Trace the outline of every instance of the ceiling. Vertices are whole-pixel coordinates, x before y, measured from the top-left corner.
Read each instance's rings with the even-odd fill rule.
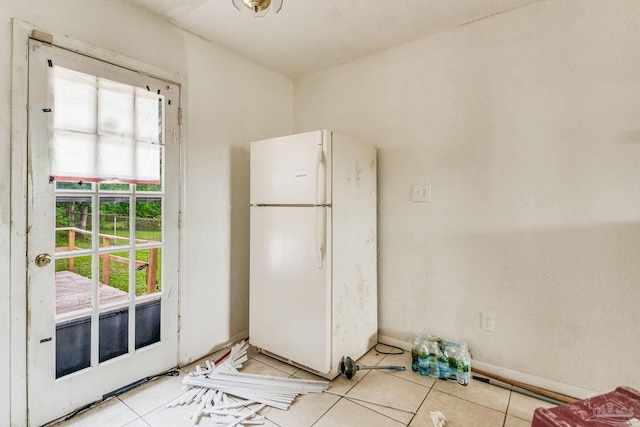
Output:
[[[237,11],[230,0],[128,0],[164,16],[176,25],[249,59],[286,77],[294,79],[362,57],[401,45],[408,42],[516,8],[540,0],[285,0],[281,11],[277,14],[270,10],[264,17],[254,17],[249,10]]]

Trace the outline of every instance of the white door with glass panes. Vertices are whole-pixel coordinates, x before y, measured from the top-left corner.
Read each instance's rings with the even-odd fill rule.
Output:
[[[178,236],[180,164],[178,117],[180,89],[178,85],[31,39],[29,51],[29,78],[28,234],[27,238],[28,254],[28,412],[30,425],[41,425],[101,399],[124,386],[171,369],[177,364],[178,318]]]

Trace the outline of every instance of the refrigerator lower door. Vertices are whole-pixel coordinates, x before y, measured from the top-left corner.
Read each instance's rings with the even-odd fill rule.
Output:
[[[331,265],[327,262],[326,239],[317,239],[322,226],[321,221],[325,218],[330,225],[330,207],[251,207],[250,282],[250,342],[255,346],[298,364],[321,373],[327,373],[331,368]],[[323,256],[323,263],[318,262],[319,253]]]

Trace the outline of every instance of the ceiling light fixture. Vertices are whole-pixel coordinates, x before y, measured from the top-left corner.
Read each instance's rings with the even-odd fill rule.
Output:
[[[240,11],[241,11],[243,6],[250,10],[254,16],[259,17],[264,16],[271,8],[277,13],[282,9],[283,0],[232,0],[234,7]]]

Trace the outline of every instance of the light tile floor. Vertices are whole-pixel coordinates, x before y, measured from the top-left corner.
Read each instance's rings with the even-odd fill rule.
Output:
[[[395,427],[399,426],[426,427],[433,426],[429,411],[440,411],[447,417],[446,427],[524,427],[530,425],[534,409],[538,407],[552,407],[552,404],[474,380],[466,387],[450,382],[421,376],[411,370],[410,352],[399,355],[385,355],[373,349],[357,361],[361,365],[404,365],[407,371],[375,370],[361,370],[350,381],[342,375],[330,382],[329,392],[348,395],[343,397],[327,393],[298,396],[288,411],[267,408],[261,412],[266,418],[265,427]],[[214,360],[226,351],[222,351],[180,369],[180,377],[161,377],[55,425],[59,427],[107,426],[112,427],[171,427],[192,426],[189,413],[195,410],[193,405],[166,409],[166,404],[184,393],[181,382],[184,375],[194,370],[197,364],[204,364],[204,360]],[[254,351],[249,350],[249,359],[242,368],[242,372],[288,377],[322,379],[309,373]],[[203,418],[198,425],[211,425],[209,418]],[[385,351],[392,349],[378,344],[378,350]]]

